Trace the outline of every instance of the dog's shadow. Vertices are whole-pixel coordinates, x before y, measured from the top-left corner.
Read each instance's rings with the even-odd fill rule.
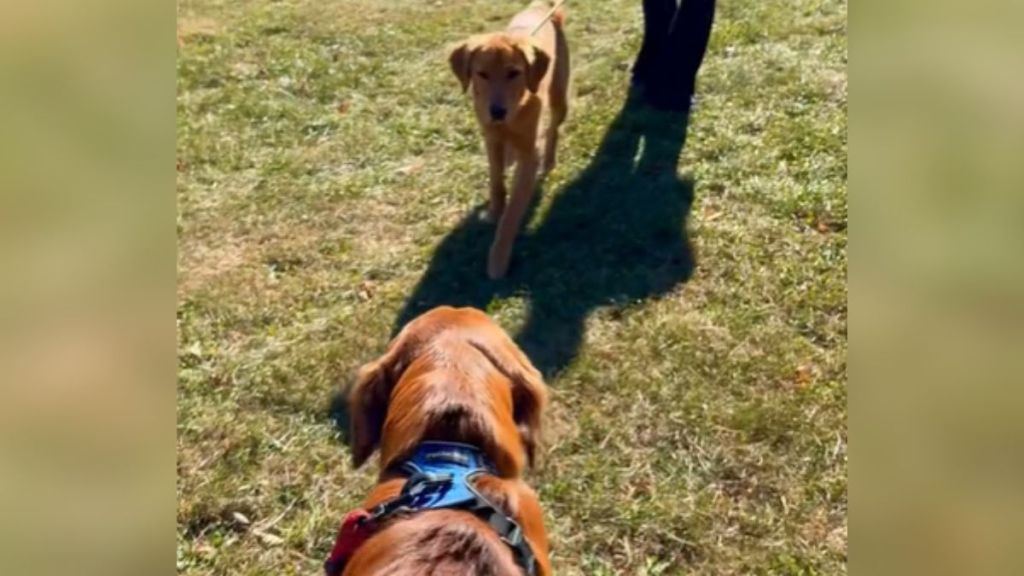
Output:
[[[527,320],[514,338],[547,378],[559,372],[575,358],[583,342],[584,324],[589,314],[598,307],[626,305],[668,293],[691,276],[695,261],[685,225],[693,200],[693,182],[677,177],[678,160],[684,145],[688,123],[688,113],[658,111],[643,105],[635,94],[631,94],[607,130],[589,165],[557,194],[538,228],[517,238],[509,277],[495,282],[487,278],[485,272],[488,249],[494,234],[494,226],[481,220],[478,209],[471,212],[440,243],[426,272],[406,301],[393,326],[393,334],[418,315],[439,305],[470,306],[486,310],[493,299],[518,295],[528,299]],[[336,397],[331,414],[346,435],[348,417],[343,403]],[[536,201],[525,221],[533,216]]]
[[[470,214],[441,242],[428,268],[394,323],[394,333],[417,315],[439,305],[487,307],[493,298],[518,294],[528,299],[528,318],[515,339],[543,373],[550,376],[565,368],[575,357],[583,341],[583,325],[590,312],[601,306],[626,304],[667,293],[690,277],[695,261],[686,230],[686,221],[693,199],[693,182],[677,178],[677,167],[686,136],[688,114],[656,111],[645,106],[632,93],[606,132],[588,167],[558,194],[537,230],[518,237],[508,278],[490,282],[484,274],[487,252],[495,231],[493,225],[482,222],[476,212]]]

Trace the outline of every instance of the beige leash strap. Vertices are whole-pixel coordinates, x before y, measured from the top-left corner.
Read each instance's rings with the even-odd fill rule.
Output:
[[[541,22],[537,24],[535,28],[530,32],[529,36],[533,36],[552,18],[555,13],[567,0],[558,0],[541,21]]]

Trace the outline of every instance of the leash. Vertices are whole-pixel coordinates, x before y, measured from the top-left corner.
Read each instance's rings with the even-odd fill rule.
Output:
[[[558,0],[552,7],[542,20],[535,27],[530,33],[529,36],[534,36],[554,15],[561,6],[565,4],[566,0]]]

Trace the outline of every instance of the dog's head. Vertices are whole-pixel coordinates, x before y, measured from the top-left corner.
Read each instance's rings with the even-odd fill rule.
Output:
[[[473,37],[455,47],[450,53],[449,60],[452,71],[460,81],[464,91],[472,87],[474,103],[480,118],[487,122],[500,124],[513,118],[527,96],[537,92],[550,64],[550,56],[531,39],[498,33]]]
[[[546,403],[546,388],[539,372],[503,330],[484,313],[471,308],[439,307],[413,320],[395,337],[382,357],[362,367],[349,395],[352,432],[352,452],[354,465],[361,466],[378,447],[381,452],[381,465],[384,469],[409,454],[422,440],[459,441],[479,447],[492,458],[502,476],[518,476],[522,471],[527,460],[532,466],[540,434],[542,410]]]

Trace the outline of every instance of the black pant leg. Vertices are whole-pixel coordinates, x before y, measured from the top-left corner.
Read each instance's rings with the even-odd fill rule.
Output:
[[[651,77],[648,99],[657,106],[674,109],[687,109],[695,89],[697,74],[705,56],[713,24],[715,5],[715,0],[683,0],[673,26],[659,53],[659,58]]]
[[[684,0],[679,10],[674,29],[671,31],[668,42],[668,50],[675,54],[678,59],[681,73],[691,78],[695,79],[705,56],[713,24],[715,8],[715,0]]]
[[[648,81],[657,65],[657,61],[668,40],[671,25],[677,9],[677,0],[643,0],[642,5],[644,17],[644,30],[642,44],[633,68],[633,84],[643,84]]]

